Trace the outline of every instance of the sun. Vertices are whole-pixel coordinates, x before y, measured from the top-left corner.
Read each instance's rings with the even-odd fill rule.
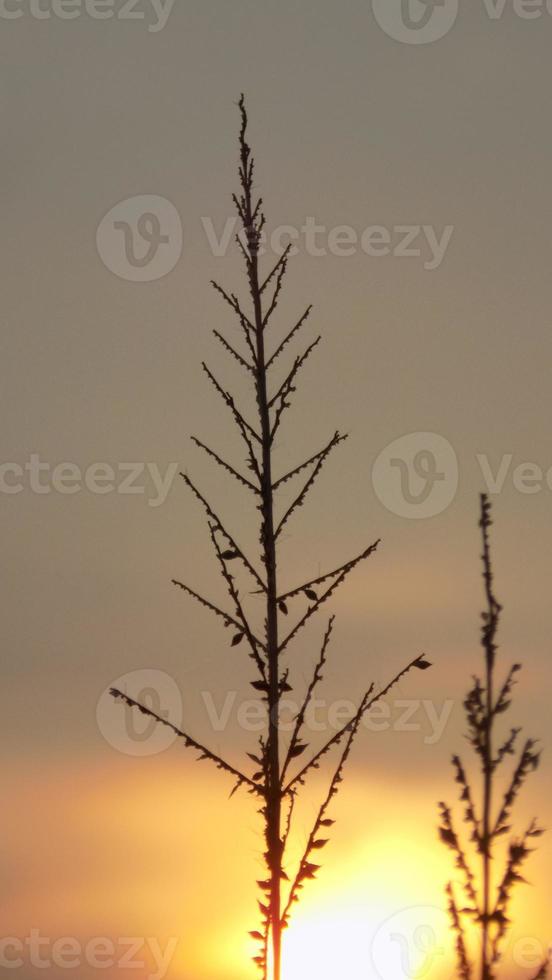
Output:
[[[404,909],[385,918],[388,909],[378,906],[357,905],[345,908],[338,914],[317,915],[316,919],[302,921],[286,935],[283,964],[283,980],[304,980],[309,977],[318,980],[377,980],[449,980],[446,937],[448,926],[445,914],[440,909],[419,907]]]
[[[301,923],[295,928],[291,928],[286,936],[283,963],[283,980],[303,980],[307,977],[316,977],[316,980],[336,980],[344,976],[349,980],[364,980],[367,976],[366,962],[369,957],[366,922],[361,915],[353,910],[340,914]]]

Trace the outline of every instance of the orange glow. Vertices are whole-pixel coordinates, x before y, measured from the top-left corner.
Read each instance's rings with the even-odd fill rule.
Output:
[[[48,936],[87,935],[179,937],[178,947],[165,980],[257,980],[251,957],[256,951],[247,933],[259,926],[254,881],[260,875],[262,842],[250,800],[245,796],[228,801],[219,781],[176,755],[143,763],[120,758],[83,769],[80,764],[23,777],[13,770],[6,789],[24,799],[28,821],[6,817],[9,849],[18,865],[27,869],[12,900],[7,926],[9,934],[22,935],[32,909],[33,924]],[[448,852],[437,842],[431,785],[401,788],[411,801],[399,816],[393,806],[398,788],[391,781],[366,784],[351,767],[348,785],[336,807],[337,822],[331,843],[326,847],[317,883],[308,883],[284,938],[284,980],[450,980],[451,941],[444,911],[443,886],[451,872]],[[545,867],[533,860],[529,877],[536,887],[524,891],[515,910],[516,926],[510,949],[528,936],[548,940],[544,900],[551,889]],[[298,836],[309,826],[309,813],[298,817]],[[527,977],[527,968],[504,973],[508,980]],[[33,815],[41,808],[43,829],[38,833]],[[55,895],[44,883],[56,878]]]
[[[343,843],[335,843],[340,854],[321,876],[318,890],[297,909],[296,917],[286,937],[284,980],[302,980],[308,973],[320,980],[335,980],[344,974],[350,980],[362,980],[380,976],[385,980],[398,980],[425,976],[429,980],[434,980],[450,958],[446,933],[446,916],[438,904],[443,899],[434,892],[435,907],[431,905],[420,885],[424,880],[424,869],[428,870],[430,880],[438,881],[444,862],[437,849],[430,854],[423,848],[416,853],[407,849],[404,835],[393,827],[368,845],[358,838],[345,855]],[[414,928],[429,928],[429,945],[418,950],[413,940]]]

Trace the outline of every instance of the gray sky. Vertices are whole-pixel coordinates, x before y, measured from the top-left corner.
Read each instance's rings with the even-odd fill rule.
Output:
[[[402,696],[456,701],[452,721],[435,747],[395,731],[355,757],[357,779],[392,771],[394,785],[416,768],[426,782],[429,825],[436,794],[453,795],[447,757],[461,741],[460,699],[478,660],[479,573],[478,494],[506,456],[504,486],[494,499],[497,590],[506,607],[502,637],[503,656],[526,663],[515,715],[546,742],[549,735],[551,488],[536,478],[532,493],[520,491],[520,464],[552,468],[550,433],[550,13],[524,20],[508,2],[502,16],[490,17],[483,0],[461,9],[448,34],[433,43],[413,45],[392,39],[378,24],[369,1],[191,3],[177,0],[162,31],[149,31],[157,16],[143,1],[144,20],[35,18],[27,2],[6,5],[24,13],[17,21],[0,16],[3,147],[2,160],[2,462],[24,467],[35,453],[47,464],[74,463],[84,473],[91,464],[149,463],[164,475],[172,462],[193,472],[244,528],[243,498],[225,490],[188,440],[193,432],[232,453],[234,443],[222,409],[198,367],[204,357],[232,383],[238,377],[209,337],[210,327],[235,329],[208,284],[215,277],[236,289],[237,257],[213,255],[205,225],[220,232],[231,213],[230,193],[235,187],[237,97],[246,92],[259,180],[270,228],[316,221],[325,255],[308,254],[302,232],[279,322],[280,330],[311,301],[315,309],[309,332],[322,332],[324,342],[305,371],[292,425],[283,431],[279,451],[282,469],[320,446],[336,427],[351,434],[285,540],[284,577],[290,584],[345,559],[379,536],[382,549],[334,603],[340,617],[336,661],[328,679],[328,697],[352,697],[366,678],[381,679],[422,648],[436,665],[432,675],[403,686]],[[130,670],[156,668],[174,677],[195,730],[210,734],[201,689],[219,697],[248,679],[247,667],[221,653],[220,634],[168,584],[174,575],[210,588],[214,571],[196,506],[177,477],[161,506],[149,477],[143,494],[33,492],[26,475],[21,493],[0,493],[2,536],[2,711],[15,814],[28,805],[20,786],[31,763],[67,782],[81,766],[126,768],[97,730],[96,701],[108,684]],[[100,221],[119,201],[152,194],[169,200],[183,223],[182,255],[170,273],[153,282],[129,282],[106,268],[95,239]],[[442,512],[417,521],[392,512],[380,501],[371,477],[374,460],[393,440],[420,431],[440,435],[452,445],[459,465],[459,488]],[[331,255],[327,233],[339,226],[385,229],[391,255]],[[550,899],[550,842],[544,842],[535,874],[543,901]],[[528,794],[547,820],[545,792],[552,766],[549,758]],[[433,270],[431,244],[448,230],[446,249]],[[419,255],[397,256],[409,228]],[[313,652],[305,639],[299,676],[307,676]],[[16,901],[12,930],[24,929]],[[184,962],[174,980],[191,980]],[[147,778],[156,779],[154,760],[147,761]],[[57,806],[51,786],[44,807]]]

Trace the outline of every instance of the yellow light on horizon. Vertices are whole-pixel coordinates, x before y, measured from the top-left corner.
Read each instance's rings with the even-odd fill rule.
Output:
[[[367,976],[366,964],[369,957],[368,930],[365,916],[352,909],[337,915],[329,914],[301,924],[296,930],[291,929],[286,937],[283,961],[283,980],[303,980],[310,975],[318,980],[337,980],[344,976],[349,980],[360,980]]]

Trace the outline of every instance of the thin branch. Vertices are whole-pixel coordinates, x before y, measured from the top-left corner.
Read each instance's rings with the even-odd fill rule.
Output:
[[[280,478],[273,484],[273,490],[277,489],[283,484],[287,482],[300,473],[309,466],[317,462],[321,457],[325,456],[341,442],[346,440],[349,436],[345,435],[340,435],[337,431],[328,444],[321,450],[315,454],[308,460],[296,467]]]
[[[232,412],[240,429],[244,430],[260,444],[261,438],[254,428],[246,420],[242,414],[237,408],[234,400],[230,393],[222,387],[205,363],[203,361],[202,367],[215,388]]]
[[[522,730],[519,726],[518,728],[512,728],[510,734],[499,748],[495,757],[492,761],[493,771],[497,769],[506,757],[515,753],[516,744],[519,736]]]
[[[343,738],[357,722],[358,717],[360,721],[364,715],[379,701],[414,668],[426,671],[432,665],[421,655],[414,659],[393,678],[382,690],[372,697],[369,696],[375,686],[371,685],[362,701],[361,705],[353,719],[329,739],[325,744],[300,771],[297,775],[291,779],[283,791],[284,795],[293,789],[295,785],[303,783],[305,777],[311,769],[317,768],[320,760],[333,746],[339,744]]]
[[[279,523],[275,533],[277,538],[292,516],[296,509],[302,506],[307,496],[317,479],[328,457],[334,448],[343,439],[337,432],[324,453],[320,454],[315,467],[300,492],[287,509]]]
[[[468,958],[465,932],[454,896],[452,884],[448,883],[446,891],[449,901],[448,910],[450,915],[453,931],[456,936],[456,950],[461,980],[472,980],[472,966]]]
[[[267,326],[277,306],[284,279],[287,272],[287,268],[289,253],[289,248],[284,253],[278,267],[276,278],[276,282],[272,299],[262,319],[262,329],[264,330]]]
[[[253,333],[255,332],[254,326],[241,308],[239,301],[235,295],[236,294],[228,294],[222,286],[212,279],[211,284],[216,291],[220,294],[225,301],[239,318],[242,321],[246,324],[249,330]]]
[[[288,392],[292,390],[291,386],[297,374],[308,358],[313,350],[317,347],[321,340],[321,336],[318,336],[306,349],[302,355],[296,357],[293,365],[288,374],[281,384],[277,391],[272,397],[269,402],[269,407],[273,407],[277,400]]]
[[[232,475],[236,480],[256,494],[260,495],[260,489],[244,477],[229,464],[225,461],[214,451],[195,436],[191,436],[192,441],[212,458],[224,469]]]
[[[281,782],[283,785],[291,760],[296,757],[296,752],[299,741],[299,736],[302,730],[308,708],[316,688],[323,678],[322,671],[326,662],[326,655],[332,632],[335,616],[332,616],[329,621],[327,629],[324,637],[320,654],[314,670],[313,677],[308,688],[302,705],[297,715],[287,754],[282,771],[281,778]]]
[[[213,510],[205,498],[186,474],[180,473],[186,484],[201,503],[210,519],[218,528],[225,537],[232,550],[234,550],[246,568],[257,583],[262,591],[266,593],[266,586],[258,573],[234,539],[223,525],[219,517]]]
[[[279,647],[279,653],[282,653],[291,641],[306,624],[308,621],[331,596],[360,562],[365,560],[375,552],[380,542],[380,538],[366,549],[357,557],[349,562],[341,568],[335,579],[322,595],[316,598],[312,605],[308,607],[307,611],[288,635],[281,643]],[[326,576],[322,578],[327,578],[330,576]]]
[[[260,287],[260,294],[262,295],[267,287],[278,272],[282,264],[286,263],[289,256],[289,253],[292,247],[291,243],[289,243],[271,271]]]
[[[257,477],[261,482],[261,476],[260,465],[254,450],[249,434],[250,427],[238,410],[231,395],[223,389],[211,373],[205,364],[203,364],[203,369],[216,390],[230,409],[243,441],[247,449],[248,461],[248,467]]]
[[[274,397],[269,401],[269,408],[273,408],[276,402],[280,402],[276,409],[275,416],[271,432],[271,440],[273,440],[279,427],[282,418],[285,411],[290,405],[289,396],[295,392],[294,381],[296,376],[309,357],[312,352],[320,342],[321,338],[319,336],[305,351],[301,356],[296,359],[291,370]]]
[[[351,562],[349,561],[336,569],[324,574],[297,587],[292,590],[279,596],[279,601],[295,597],[325,582],[330,578],[334,578],[346,570],[353,564],[357,564],[364,556],[366,552]],[[379,545],[382,539],[378,539],[370,548],[374,551]]]
[[[465,804],[464,816],[464,820],[472,829],[472,840],[480,850],[481,846],[481,827],[479,819],[478,819],[470,785],[464,768],[461,760],[458,756],[454,755],[452,759],[452,763],[456,773],[455,781],[461,786],[462,791],[460,797],[460,801]]]
[[[200,604],[212,612],[224,621],[226,627],[232,625],[238,629],[242,629],[240,625],[231,615],[201,595],[184,583],[176,579],[171,579],[172,584],[184,591],[188,595],[196,600]]]
[[[251,779],[200,743],[191,736],[141,703],[133,699],[118,689],[112,688],[110,693],[114,699],[122,701],[132,708],[137,708],[142,714],[151,718],[160,724],[168,728],[184,741],[186,747],[200,752],[199,761],[208,760],[214,763],[218,769],[223,770],[237,779],[236,789],[243,785],[249,786],[249,791],[263,796],[262,789],[254,783]]]
[[[493,711],[495,715],[503,713],[509,709],[511,703],[510,696],[514,686],[517,682],[517,673],[522,670],[522,665],[518,663],[514,663],[510,669],[502,687],[498,695]]]
[[[254,375],[254,367],[239,354],[229,343],[219,331],[215,330],[212,332],[222,345],[234,358],[242,366]]]
[[[312,305],[310,305],[281,343],[266,363],[266,370],[268,370],[301,328],[308,318],[313,309]]]
[[[493,910],[489,915],[489,922],[493,922],[498,926],[491,943],[492,962],[496,964],[501,958],[500,945],[508,929],[509,924],[508,913],[512,897],[512,890],[517,883],[526,883],[524,878],[519,873],[532,852],[529,846],[532,838],[540,836],[543,832],[534,819],[521,838],[513,840],[510,844],[504,874],[498,886],[496,901]]]
[[[226,612],[185,584],[178,580],[172,579],[172,583],[213,613],[224,620],[226,626],[234,626],[240,633],[245,631],[243,623],[238,621],[231,615]],[[251,634],[253,640],[261,649],[265,649],[264,643]]]
[[[225,301],[231,308],[238,318],[248,347],[252,356],[254,364],[256,359],[256,354],[251,335],[255,333],[253,325],[242,309],[238,300],[234,294],[228,294],[216,281],[212,280],[211,284],[216,291],[220,294]]]
[[[293,817],[297,795],[295,792],[291,791],[289,795],[290,799],[283,839],[283,848],[284,852],[290,836]]]
[[[530,772],[537,769],[540,759],[541,751],[534,751],[538,743],[533,739],[527,739],[519,758],[518,763],[513,773],[511,781],[503,797],[503,803],[490,836],[495,836],[503,831],[504,826],[509,819],[512,808],[524,782]]]
[[[249,253],[243,244],[239,234],[235,234],[235,241],[241,253],[245,263],[247,271],[249,271],[251,260]],[[238,215],[243,222],[241,202],[238,201],[236,195],[233,195],[233,199],[237,209]]]
[[[456,867],[464,874],[464,888],[472,905],[471,913],[477,916],[481,914],[478,896],[475,883],[475,876],[469,866],[467,857],[459,838],[454,828],[451,809],[444,803],[440,803],[439,808],[442,824],[439,828],[439,834],[442,842],[453,851],[456,861]]]
[[[217,530],[216,525],[209,525],[211,540],[219,562],[223,576],[227,584],[229,594],[234,604],[239,622],[242,624],[243,632],[247,639],[251,649],[251,656],[259,670],[262,678],[266,682],[266,666],[258,652],[259,647],[266,651],[266,647],[257,640],[251,629],[240,599],[239,594],[234,582],[234,579],[228,569],[227,562],[216,538]]]
[[[303,887],[302,882],[315,877],[319,867],[308,860],[314,850],[320,850],[328,843],[326,839],[317,837],[320,832],[333,825],[334,821],[326,818],[327,811],[333,799],[339,791],[339,785],[342,781],[342,773],[351,751],[366,705],[370,693],[367,692],[351,727],[347,741],[331,780],[328,792],[320,807],[312,830],[310,834],[302,857],[300,861],[299,868],[290,890],[289,897],[282,916],[282,923],[287,926],[292,905],[298,901],[298,891]]]

